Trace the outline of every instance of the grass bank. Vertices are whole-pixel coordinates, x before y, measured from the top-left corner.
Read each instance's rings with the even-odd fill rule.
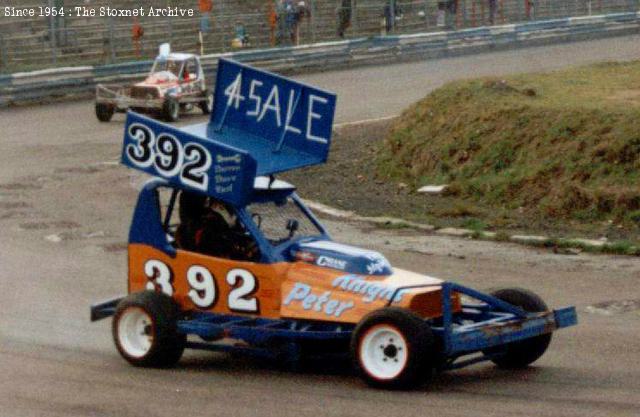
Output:
[[[592,234],[607,234],[610,229],[616,229],[628,238],[637,241],[640,224],[640,62],[627,63],[608,63],[543,74],[527,74],[498,79],[480,79],[451,83],[437,90],[405,111],[393,125],[376,153],[376,178],[389,182],[403,183],[413,190],[425,184],[449,184],[448,195],[456,201],[443,215],[462,218],[461,224],[481,229],[520,226],[518,222],[529,220],[530,226],[541,225],[548,227],[571,224]]]

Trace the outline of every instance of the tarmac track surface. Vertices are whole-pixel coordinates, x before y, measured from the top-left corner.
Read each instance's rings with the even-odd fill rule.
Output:
[[[486,363],[438,376],[432,384],[412,392],[386,392],[369,389],[343,369],[345,364],[323,363],[309,369],[290,371],[273,365],[219,354],[187,352],[177,368],[169,370],[135,369],[120,359],[112,345],[108,320],[93,325],[88,322],[88,304],[126,291],[126,236],[137,189],[145,178],[114,163],[119,153],[122,128],[122,116],[107,125],[96,122],[90,101],[11,109],[0,112],[0,392],[0,417],[45,416],[315,416],[414,416],[639,416],[640,408],[640,263],[637,258],[581,255],[567,256],[511,245],[453,239],[407,231],[371,230],[367,225],[326,221],[336,240],[380,250],[388,256],[394,265],[484,289],[497,286],[522,286],[535,290],[552,306],[577,305],[581,325],[557,333],[547,354],[530,369],[516,372],[501,371]],[[306,75],[299,78],[339,93],[338,123],[398,114],[404,107],[448,80],[474,76],[550,69],[593,61],[635,59],[640,55],[638,36],[406,64]],[[187,123],[204,120],[196,115],[186,118]]]

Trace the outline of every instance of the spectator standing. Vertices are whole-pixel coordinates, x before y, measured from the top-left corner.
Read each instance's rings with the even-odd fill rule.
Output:
[[[286,9],[285,20],[286,34],[288,43],[295,45],[296,39],[295,32],[296,34],[298,17],[295,3],[291,0],[285,0],[285,5]]]
[[[456,23],[456,19],[458,7],[458,0],[448,0],[446,5],[447,11],[447,27],[451,29],[455,28],[457,26]]]
[[[278,17],[276,12],[276,8],[273,2],[270,2],[269,10],[268,15],[268,22],[270,30],[270,45],[275,47],[276,43],[276,31],[278,23]]]
[[[386,3],[383,10],[383,14],[385,29],[385,34],[391,32],[395,27],[396,21],[402,19],[402,9],[398,4],[396,0],[391,0]]]
[[[351,0],[340,0],[338,6],[338,28],[337,33],[340,38],[344,38],[345,31],[349,28],[351,24],[352,8]]]
[[[245,26],[240,21],[236,21],[235,28],[234,26],[235,36],[232,42],[232,48],[243,48],[249,45],[249,35],[247,34]]]
[[[292,24],[291,31],[291,35],[292,41],[294,45],[299,45],[300,26],[302,22],[305,18],[310,18],[311,13],[304,0],[300,0],[294,7],[293,12],[294,18]]]
[[[498,7],[497,0],[488,0],[489,6],[489,19],[490,25],[495,25],[496,21],[497,9]]]
[[[442,27],[446,26],[446,1],[438,1],[437,7],[437,11],[436,24],[438,27]]]
[[[535,13],[536,9],[535,0],[525,0],[526,2],[526,15],[529,20],[535,20]],[[591,15],[591,1],[587,1],[588,10],[588,14]]]
[[[210,16],[213,8],[213,4],[212,0],[199,0],[199,10],[201,15],[200,22],[199,38],[200,52],[201,55],[204,55],[204,39],[205,35],[211,32]]]
[[[299,25],[303,18],[308,14],[306,4],[303,0],[296,3],[292,0],[278,0],[275,11],[275,18],[277,29],[276,43],[284,45],[297,45],[299,40]]]
[[[140,57],[142,54],[142,39],[144,35],[144,29],[141,25],[139,21],[138,17],[133,17],[132,36],[132,40],[134,47],[136,57]]]
[[[442,27],[451,28],[455,28],[455,20],[457,13],[458,0],[438,0],[437,22],[437,26]]]
[[[276,43],[278,45],[282,45],[287,43],[288,34],[287,21],[288,9],[287,0],[277,0],[276,9],[277,30]]]

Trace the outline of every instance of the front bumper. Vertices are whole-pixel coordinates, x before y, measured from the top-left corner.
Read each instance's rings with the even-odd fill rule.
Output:
[[[448,354],[457,354],[484,350],[492,347],[499,346],[553,332],[559,329],[572,326],[577,324],[577,314],[574,307],[568,307],[537,314],[533,314],[523,318],[514,318],[485,323],[479,323],[472,325],[455,326],[451,331],[448,342]]]
[[[162,109],[164,98],[160,97],[142,98],[135,98],[131,96],[131,88],[119,86],[112,86],[96,85],[96,104],[105,104],[113,106],[119,110],[125,110],[129,108]]]
[[[96,97],[96,103],[105,104],[111,105],[119,109],[125,110],[129,108],[161,109],[163,105],[163,99],[135,99],[130,97],[121,96],[113,98]]]
[[[118,304],[124,297],[117,297],[107,300],[91,305],[90,310],[90,317],[91,323],[111,316],[115,314],[115,311]]]

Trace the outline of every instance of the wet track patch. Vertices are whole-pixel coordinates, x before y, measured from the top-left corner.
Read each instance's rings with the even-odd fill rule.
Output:
[[[119,242],[115,243],[113,243],[103,244],[99,246],[106,252],[124,252],[128,249],[128,244],[125,242]]]
[[[0,209],[10,210],[13,209],[28,208],[32,207],[27,203],[22,201],[8,201],[6,202],[0,202]]]
[[[42,186],[38,184],[30,183],[26,182],[24,183],[14,183],[0,184],[0,190],[14,191],[27,190],[37,190],[42,188]]]
[[[90,174],[97,173],[101,171],[98,167],[92,166],[80,166],[78,167],[57,168],[53,171],[56,173],[62,173],[67,174],[65,173],[76,174]]]
[[[26,223],[22,223],[18,226],[22,229],[27,230],[43,230],[47,229],[51,227],[49,223],[43,222],[24,222]]]
[[[52,234],[45,236],[45,239],[55,243],[58,243],[62,241],[80,240],[89,239],[103,238],[108,236],[105,232],[101,230],[97,231],[83,232],[76,230],[68,230]],[[71,228],[81,227],[78,225]]]
[[[51,228],[71,229],[80,227],[80,224],[70,221],[66,221],[59,221],[45,222],[41,221],[29,222],[22,223],[18,226],[22,229],[27,230],[45,230]]]
[[[0,216],[0,220],[21,219],[27,218],[28,217],[28,213],[19,211],[7,211],[9,212],[1,213]]]
[[[636,299],[634,300],[624,300],[608,301],[595,304],[586,307],[585,312],[589,313],[602,315],[609,316],[621,314],[633,311],[640,310],[640,299]]]

